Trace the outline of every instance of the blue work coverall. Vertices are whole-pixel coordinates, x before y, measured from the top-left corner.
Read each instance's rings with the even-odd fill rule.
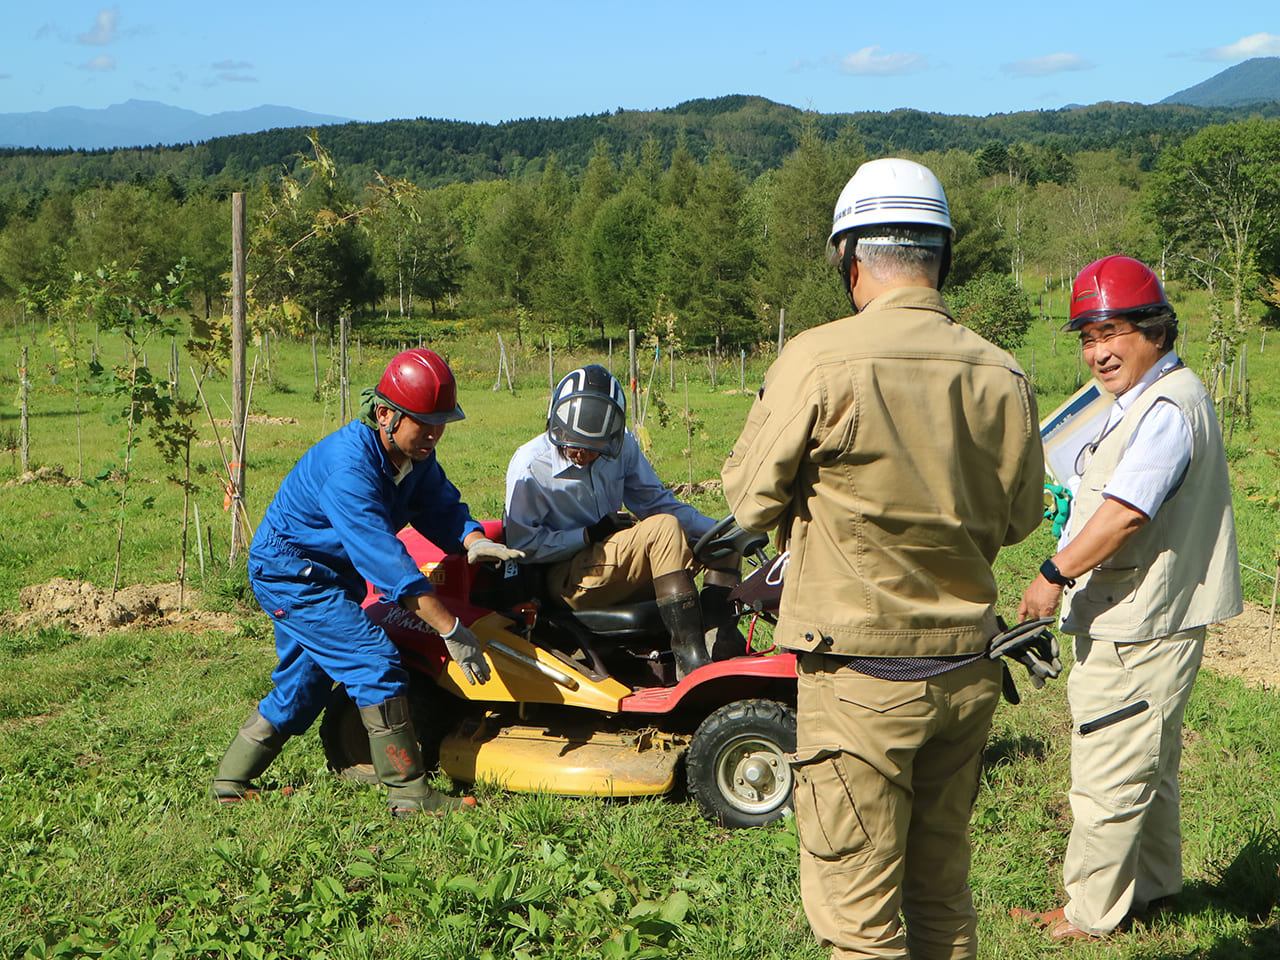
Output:
[[[395,534],[408,523],[445,552],[460,551],[464,537],[481,528],[433,455],[395,483],[396,471],[374,428],[354,420],[314,445],[287,475],[258,528],[249,551],[248,572],[254,596],[273,619],[279,664],[272,674],[274,689],[258,704],[261,715],[285,735],[302,734],[322,712],[335,681],[343,684],[358,707],[377,704],[406,693],[408,678],[396,648],[381,628],[368,621],[361,607],[370,581],[391,600],[432,592],[432,587]]]

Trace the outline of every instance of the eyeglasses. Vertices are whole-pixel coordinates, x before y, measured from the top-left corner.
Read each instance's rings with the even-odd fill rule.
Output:
[[[1108,343],[1118,337],[1140,332],[1135,326],[1129,329],[1121,331],[1114,331],[1093,337],[1081,337],[1080,343],[1082,350],[1088,350],[1095,349],[1097,346]]]

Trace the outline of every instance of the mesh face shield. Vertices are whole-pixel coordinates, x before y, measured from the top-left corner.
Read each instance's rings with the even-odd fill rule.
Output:
[[[572,371],[558,384],[549,409],[547,430],[550,440],[559,447],[575,447],[592,450],[610,459],[616,458],[621,450],[625,429],[625,399],[620,384],[605,368],[594,364]]]

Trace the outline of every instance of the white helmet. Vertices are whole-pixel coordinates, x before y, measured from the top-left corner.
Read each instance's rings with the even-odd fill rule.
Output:
[[[899,158],[883,158],[863,163],[843,188],[835,207],[832,228],[828,241],[828,259],[835,263],[838,236],[848,230],[883,224],[906,224],[938,227],[954,236],[946,197],[941,183],[931,170],[916,162]],[[946,241],[940,237],[937,245],[941,246]]]

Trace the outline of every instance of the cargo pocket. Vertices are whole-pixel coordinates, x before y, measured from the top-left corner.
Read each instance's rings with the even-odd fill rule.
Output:
[[[1163,718],[1159,710],[1152,710],[1145,700],[1121,706],[1104,714],[1082,718],[1073,731],[1073,754],[1080,762],[1073,762],[1073,778],[1085,793],[1100,797],[1117,806],[1129,806],[1141,802],[1157,785],[1163,728]]]
[[[1141,577],[1139,568],[1112,568],[1100,567],[1092,571],[1079,597],[1082,602],[1095,606],[1110,607],[1120,604],[1133,603]]]
[[[841,751],[825,747],[820,747],[797,753],[792,763],[795,780],[795,812],[799,838],[806,851],[819,859],[834,860],[849,858],[868,859],[874,852],[874,847],[860,819]]]

